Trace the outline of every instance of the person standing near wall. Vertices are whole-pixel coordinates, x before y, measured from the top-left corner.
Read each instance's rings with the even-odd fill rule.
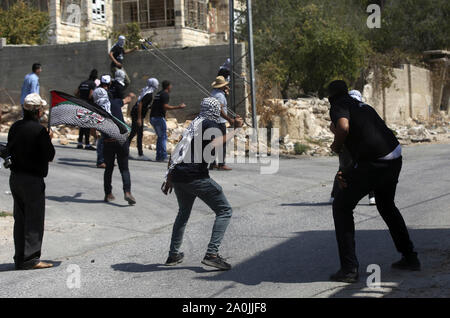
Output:
[[[15,268],[20,270],[29,269],[40,269],[52,267],[52,264],[40,261],[42,243],[44,231],[45,207],[45,186],[44,179],[48,173],[49,163],[55,157],[55,150],[51,142],[51,134],[38,122],[44,113],[44,108],[47,104],[38,94],[33,93],[26,96],[23,101],[24,118],[14,123],[9,130],[7,148],[12,160],[10,180],[10,187],[14,202],[14,236],[15,254],[14,258]]]
[[[162,90],[156,94],[153,104],[151,108],[150,119],[151,124],[156,132],[157,138],[156,151],[157,149],[156,161],[162,162],[167,161],[167,157],[166,145],[167,139],[166,112],[169,110],[181,109],[187,106],[183,103],[177,106],[173,106],[169,105],[170,96],[169,95],[172,90],[172,85],[169,81],[165,80],[162,84]]]
[[[40,90],[39,77],[41,73],[42,69],[42,68],[41,64],[35,62],[32,66],[32,72],[26,75],[22,86],[21,95],[21,100],[20,102],[23,108],[25,97],[28,95],[33,93],[40,94]]]
[[[337,176],[341,189],[338,193],[333,203],[333,216],[341,266],[340,270],[329,277],[333,281],[351,283],[358,282],[358,269],[359,265],[355,250],[355,227],[353,215],[353,211],[359,201],[373,189],[375,193],[377,209],[388,227],[396,248],[402,255],[401,260],[392,264],[395,269],[419,271],[421,266],[403,218],[395,203],[395,193],[402,165],[401,147],[398,140],[373,108],[366,104],[362,104],[349,96],[347,86],[344,81],[338,80],[329,84],[330,117],[335,127],[335,137],[330,149],[336,153],[340,153],[344,144],[350,153],[354,163],[347,171],[339,171]]]
[[[223,135],[225,135],[227,130],[226,125],[227,121],[232,125],[234,125],[234,119],[228,116],[227,103],[227,97],[229,90],[229,82],[225,80],[224,76],[218,76],[212,84],[212,89],[211,96],[215,98],[220,102],[221,106],[221,116],[219,120],[219,126],[222,131]],[[210,166],[211,170],[215,169],[225,171],[230,171],[233,169],[225,164],[226,152],[226,142],[222,146],[222,150],[223,151],[219,152],[217,162],[215,160]]]
[[[125,73],[125,89],[129,86],[130,82],[130,80],[123,65],[124,61],[124,55],[131,53],[139,49],[136,45],[133,49],[125,50],[124,46],[126,41],[125,36],[121,35],[120,35],[117,42],[114,44],[109,53],[109,56],[112,62],[111,63],[111,74],[115,75],[115,74],[118,69],[122,69]]]
[[[144,155],[142,142],[143,140],[143,136],[144,120],[147,114],[149,108],[152,106],[154,98],[153,94],[156,92],[159,86],[159,81],[155,78],[149,78],[147,81],[147,86],[143,88],[136,103],[132,109],[131,113],[132,123],[132,127],[131,132],[129,138],[129,145],[137,134],[138,160],[149,160],[149,158]]]
[[[98,75],[98,71],[94,68],[90,73],[89,78],[81,83],[74,95],[88,102],[92,102],[92,98],[93,92],[96,88],[95,80],[97,79]],[[85,144],[84,149],[89,150],[97,150],[90,144],[90,140],[91,128],[81,128],[80,126],[79,131],[78,143],[77,148],[79,149],[83,149],[83,137],[85,140]]]

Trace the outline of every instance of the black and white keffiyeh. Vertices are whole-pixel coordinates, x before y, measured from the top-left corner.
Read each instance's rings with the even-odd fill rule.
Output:
[[[147,86],[142,89],[141,93],[138,98],[138,104],[144,97],[144,96],[148,94],[148,93],[152,93],[156,91],[158,89],[159,85],[159,81],[155,78],[149,78],[147,81]]]
[[[221,104],[217,99],[212,97],[208,97],[203,99],[201,103],[201,107],[199,115],[194,119],[183,133],[182,138],[173,151],[171,155],[171,161],[168,170],[166,174],[166,179],[170,171],[174,169],[176,165],[182,163],[187,153],[191,143],[192,139],[202,133],[201,125],[204,120],[207,119],[218,123],[220,119]]]

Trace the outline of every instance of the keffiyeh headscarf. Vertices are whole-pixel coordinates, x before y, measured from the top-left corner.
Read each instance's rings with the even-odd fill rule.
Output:
[[[146,94],[155,92],[158,89],[159,85],[159,81],[155,78],[149,78],[147,81],[147,86],[142,89],[141,93],[138,98],[138,103],[143,99]]]
[[[103,88],[101,87],[99,87],[95,89],[93,93],[93,99],[94,103],[101,107],[106,111],[109,113],[111,113],[111,105],[107,91]]]
[[[362,95],[360,91],[356,90],[351,90],[349,93],[350,96],[355,99],[361,102],[362,102]]]
[[[206,119],[214,121],[218,123],[220,119],[221,104],[217,99],[212,97],[208,97],[203,99],[201,103],[201,107],[199,115],[194,119],[188,127],[183,133],[182,138],[173,151],[171,155],[171,162],[169,166],[168,170],[166,174],[166,178],[170,171],[174,169],[176,165],[182,163],[187,153],[191,143],[192,139],[202,133],[202,129],[201,128],[202,122]]]

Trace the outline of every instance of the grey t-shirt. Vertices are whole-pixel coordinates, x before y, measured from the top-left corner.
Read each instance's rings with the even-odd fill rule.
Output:
[[[223,91],[219,89],[215,89],[211,92],[211,96],[217,99],[221,104],[225,113],[227,113],[227,100],[224,91]],[[227,122],[228,121],[224,118],[222,116],[219,120],[219,123],[223,124]]]

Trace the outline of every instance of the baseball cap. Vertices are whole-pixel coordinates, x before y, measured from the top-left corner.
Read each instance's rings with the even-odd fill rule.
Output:
[[[33,93],[27,95],[24,100],[24,104],[23,106],[25,110],[30,110],[28,111],[36,110],[47,105],[47,102],[43,99],[41,98],[39,94],[35,93]]]
[[[102,75],[101,78],[101,83],[104,84],[110,84],[111,80],[111,76],[109,75]]]

